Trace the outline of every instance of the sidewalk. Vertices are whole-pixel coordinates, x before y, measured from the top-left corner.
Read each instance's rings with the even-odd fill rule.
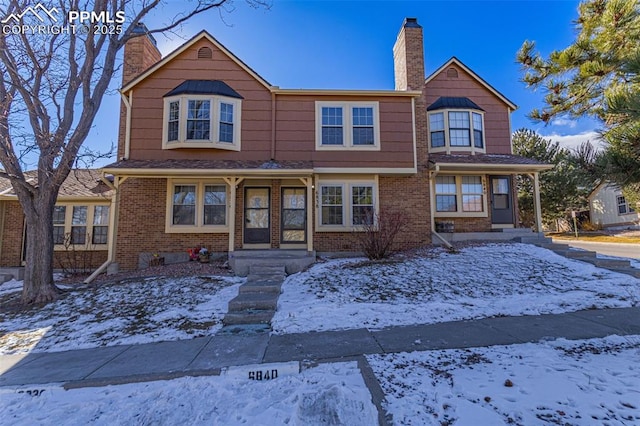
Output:
[[[185,376],[220,374],[221,369],[231,366],[306,360],[317,362],[350,359],[365,354],[386,353],[515,344],[556,338],[581,339],[602,337],[615,334],[619,335],[640,334],[640,307],[581,311],[554,315],[503,317],[425,325],[393,327],[375,331],[364,329],[281,335],[258,333],[223,334],[188,340],[105,347],[72,351],[0,356],[0,390],[22,388],[32,385],[53,384],[71,388],[167,379]]]

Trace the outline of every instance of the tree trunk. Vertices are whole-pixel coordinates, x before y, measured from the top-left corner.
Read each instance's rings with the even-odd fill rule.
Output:
[[[22,299],[22,304],[43,304],[55,300],[59,292],[53,281],[53,224],[52,220],[55,197],[43,196],[35,199],[31,205],[32,209],[24,209],[26,224],[26,261]]]

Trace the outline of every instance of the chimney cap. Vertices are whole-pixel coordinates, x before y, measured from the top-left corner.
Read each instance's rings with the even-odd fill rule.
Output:
[[[408,18],[405,18],[403,25],[404,28],[422,28],[418,23],[416,18],[410,17],[406,17]]]
[[[149,34],[149,31],[145,24],[141,22],[138,22],[135,26],[132,31],[133,34],[144,34],[149,38],[153,45],[157,47],[157,43],[155,38],[154,38],[152,34]]]

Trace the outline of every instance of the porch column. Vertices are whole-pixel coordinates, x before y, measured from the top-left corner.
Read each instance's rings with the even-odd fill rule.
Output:
[[[313,251],[313,235],[315,227],[314,228],[313,219],[313,178],[309,177],[304,179],[303,182],[306,186],[307,192],[307,216],[306,220],[307,224],[307,251]]]
[[[236,193],[237,195],[236,186],[244,179],[235,177],[227,178],[225,176],[224,180],[226,184],[230,186],[230,192],[229,213],[228,217],[229,235],[229,245],[228,249],[229,253],[234,252],[235,232],[236,201]]]
[[[534,194],[534,211],[536,223],[536,232],[542,232],[542,226],[541,203],[540,197],[539,178],[539,173],[535,172],[533,174],[534,188],[533,186]]]

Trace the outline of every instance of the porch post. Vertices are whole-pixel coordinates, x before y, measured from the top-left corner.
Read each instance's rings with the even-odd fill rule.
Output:
[[[541,202],[540,198],[539,177],[539,172],[533,173],[534,188],[534,210],[536,221],[536,229],[538,233],[542,232],[542,225]]]
[[[307,251],[312,253],[313,249],[313,235],[315,227],[313,223],[313,178],[309,177],[305,179],[305,181],[307,192],[307,231]]]
[[[235,229],[236,202],[236,187],[238,179],[234,177],[230,178],[224,178],[224,180],[230,187],[230,195],[229,210],[228,219],[229,233],[228,250],[230,254],[234,251]]]

